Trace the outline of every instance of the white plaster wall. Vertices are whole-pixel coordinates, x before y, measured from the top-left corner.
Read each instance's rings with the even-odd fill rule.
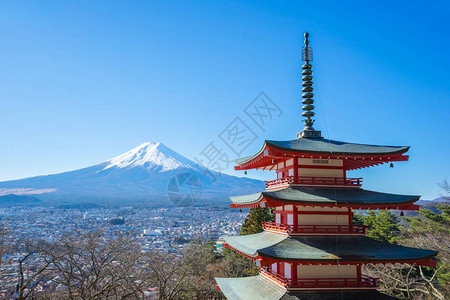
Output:
[[[348,222],[348,216],[346,215],[305,215],[299,214],[298,217],[298,224],[301,225],[349,225]]]
[[[299,168],[298,171],[298,176],[303,177],[328,177],[343,178],[344,174],[343,170],[335,169],[323,169],[303,168]]]
[[[343,160],[339,159],[340,160],[334,159],[319,159],[303,158],[299,158],[298,160],[298,164],[301,165],[308,165],[333,166],[342,167],[343,165]],[[318,160],[322,161],[326,161],[329,163],[314,163],[316,162],[313,162]]]
[[[285,205],[284,208],[285,211],[293,211],[293,205]]]
[[[298,278],[357,278],[357,269],[356,265],[297,265],[297,274]]]

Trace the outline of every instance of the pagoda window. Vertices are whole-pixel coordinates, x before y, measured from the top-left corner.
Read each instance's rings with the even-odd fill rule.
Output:
[[[271,271],[275,273],[277,273],[278,268],[277,267],[277,263],[273,263],[271,266]]]
[[[290,225],[294,225],[294,218],[293,214],[288,214],[287,217],[287,224]]]
[[[275,223],[277,224],[281,224],[281,215],[276,213],[275,216]]]
[[[291,279],[291,264],[286,262],[284,264],[284,277],[288,279]]]
[[[294,161],[293,159],[290,159],[286,161],[286,167],[292,166]]]
[[[288,169],[288,176],[294,176],[294,170],[295,169],[292,168]]]
[[[293,168],[285,168],[283,169],[279,169],[277,172],[277,179],[281,179],[285,178],[289,176],[293,176],[294,171]]]

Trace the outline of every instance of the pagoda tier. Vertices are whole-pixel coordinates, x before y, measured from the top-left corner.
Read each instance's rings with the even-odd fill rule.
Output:
[[[286,188],[272,189],[266,191],[248,195],[230,197],[233,203],[229,206],[239,208],[260,206],[265,207],[277,207],[287,204],[305,207],[309,206],[322,207],[345,207],[355,209],[389,209],[418,210],[420,206],[413,204],[421,197],[416,195],[406,195],[392,194],[370,191],[362,189],[330,188],[302,187],[284,187]]]
[[[258,169],[265,170],[275,170],[277,174],[277,179],[265,182],[267,189],[274,189],[286,186],[333,187],[359,188],[362,184],[362,178],[347,178],[347,171],[362,168],[379,165],[384,163],[408,160],[409,156],[403,154],[410,148],[405,146],[382,146],[348,143],[329,140],[321,138],[317,139],[299,138],[291,141],[265,141],[261,150],[254,155],[236,160],[237,164],[236,170]]]
[[[243,236],[231,236],[225,237],[225,247],[230,248],[244,256],[256,261],[261,277],[277,285],[287,291],[300,291],[365,290],[376,289],[378,282],[376,278],[372,278],[363,274],[361,268],[363,264],[388,264],[403,263],[435,267],[437,262],[431,259],[436,255],[436,251],[406,247],[378,241],[361,236],[326,236],[322,234],[314,236],[299,236],[283,235],[266,231],[261,233]],[[223,288],[218,280],[219,288]]]
[[[259,300],[263,299],[268,300],[333,300],[337,299],[344,300],[388,300],[397,299],[374,290],[351,290],[329,291],[318,290],[310,291],[289,291],[275,282],[269,280],[263,275],[258,276],[240,278],[216,278],[218,289],[222,291],[227,297],[228,299],[239,300]]]
[[[239,165],[235,167],[236,170],[255,169],[277,169],[279,162],[288,160],[295,157],[300,158],[329,159],[342,161],[344,169],[350,170],[368,167],[395,161],[407,161],[409,156],[403,154],[409,150],[409,146],[384,146],[349,143],[325,139],[316,139],[300,138],[295,140],[283,141],[266,140],[261,149],[255,155],[238,159],[235,162]],[[273,162],[273,158],[281,160]]]
[[[436,251],[413,248],[377,241],[363,236],[290,236],[267,232],[264,232],[255,234],[242,236],[229,236],[225,237],[226,247],[231,248],[245,256],[252,259],[257,260],[259,265],[263,267],[286,261],[293,265],[299,266],[299,274],[306,273],[300,270],[300,266],[341,265],[357,265],[371,263],[404,263],[431,266],[436,266],[436,261],[430,259],[438,253]]]

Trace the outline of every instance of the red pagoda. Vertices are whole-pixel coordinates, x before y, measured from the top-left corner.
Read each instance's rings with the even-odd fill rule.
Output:
[[[294,140],[284,141],[266,140],[260,151],[252,156],[237,159],[236,170],[258,169],[263,170],[275,170],[278,179],[266,182],[266,191],[255,194],[231,197],[233,208],[269,207],[274,209],[275,222],[263,223],[264,232],[250,235],[225,237],[225,246],[255,261],[259,269],[259,276],[239,278],[216,278],[217,286],[229,300],[275,299],[395,299],[377,291],[377,279],[364,275],[360,269],[363,264],[405,263],[435,267],[436,263],[432,258],[436,255],[436,251],[405,247],[367,238],[365,226],[352,224],[353,209],[375,209],[418,210],[419,206],[414,204],[421,196],[390,194],[361,189],[362,178],[347,178],[347,171],[400,161],[407,161],[409,157],[405,154],[410,147],[369,145],[341,142],[323,138],[320,131],[313,129],[314,106],[311,55],[307,33],[305,33],[305,46],[302,52],[305,63],[302,67],[302,107],[305,127]]]

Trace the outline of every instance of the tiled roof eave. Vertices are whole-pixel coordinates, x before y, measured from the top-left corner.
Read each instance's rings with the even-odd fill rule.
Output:
[[[344,189],[322,188],[290,187],[287,187],[276,190],[262,192],[248,195],[229,197],[233,203],[231,207],[252,207],[260,205],[263,201],[267,207],[279,206],[285,204],[295,204],[307,206],[311,205],[324,206],[336,205],[352,207],[373,208],[373,209],[386,208],[412,210],[417,210],[420,206],[412,204],[421,198],[417,195],[401,195],[375,192],[361,189]],[[355,197],[354,201],[350,200]]]
[[[317,237],[290,237],[268,232],[261,233],[243,236],[225,237],[225,242],[233,249],[253,259],[261,260],[263,264],[269,265],[276,261],[289,261],[316,264],[344,264],[367,263],[400,263],[419,264],[429,266],[435,266],[435,261],[430,260],[439,252],[432,250],[427,250],[402,246],[378,241],[364,237]]]
[[[261,149],[256,153],[254,155],[237,159],[235,161],[238,165],[238,169],[243,166],[251,162],[259,157],[266,150],[270,149],[283,151],[287,153],[308,154],[321,154],[334,156],[367,157],[381,157],[396,156],[400,156],[408,151],[410,147],[408,146],[379,146],[375,145],[353,144],[350,143],[346,145],[357,147],[371,147],[375,148],[379,147],[392,148],[392,151],[375,151],[371,152],[361,151],[329,151],[309,149],[301,149],[289,148],[277,145],[272,141],[268,141],[266,140],[263,145]],[[404,161],[408,158],[403,158]]]
[[[304,153],[312,153],[332,155],[347,156],[383,156],[396,155],[405,153],[409,150],[410,146],[398,147],[400,149],[390,152],[374,152],[370,153],[364,152],[351,152],[329,151],[309,150],[297,149],[287,148],[276,145],[266,140],[264,146],[289,152]]]

